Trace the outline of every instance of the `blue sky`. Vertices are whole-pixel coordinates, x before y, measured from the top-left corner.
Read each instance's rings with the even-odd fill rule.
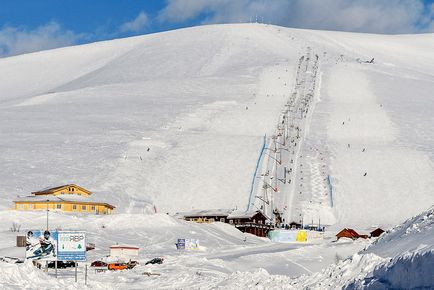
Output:
[[[191,26],[214,23],[231,23],[248,22],[258,20],[273,24],[291,27],[377,33],[411,33],[434,32],[434,0],[159,0],[4,0],[0,1],[0,57],[63,46],[150,33]]]

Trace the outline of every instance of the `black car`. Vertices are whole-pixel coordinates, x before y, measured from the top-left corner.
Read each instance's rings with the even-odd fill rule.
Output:
[[[57,268],[59,269],[63,269],[71,267],[75,267],[75,262],[73,261],[57,261]],[[55,268],[55,261],[52,261],[48,263],[48,268]]]

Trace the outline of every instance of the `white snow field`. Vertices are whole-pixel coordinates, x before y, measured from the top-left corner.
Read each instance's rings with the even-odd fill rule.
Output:
[[[92,191],[105,192],[117,207],[113,216],[92,216],[50,212],[51,228],[85,230],[97,248],[89,253],[88,262],[107,255],[109,246],[116,243],[140,246],[139,266],[129,271],[99,273],[89,272],[89,289],[289,289],[386,288],[433,287],[432,274],[422,269],[432,269],[434,236],[432,205],[434,198],[434,35],[379,35],[293,29],[261,24],[230,24],[205,26],[52,50],[0,59],[0,257],[24,255],[15,247],[15,235],[9,229],[15,221],[23,230],[44,228],[46,212],[20,212],[12,210],[14,198],[48,186],[75,183]],[[195,224],[171,217],[174,213],[196,209],[236,208],[243,209],[262,206],[269,215],[276,207],[287,221],[301,219],[306,223],[327,225],[325,239],[305,244],[279,244],[241,232],[226,224]],[[7,289],[83,289],[83,263],[79,270],[80,281],[75,284],[72,270],[59,270],[58,280],[27,263],[13,264],[0,261],[0,287]],[[401,224],[372,244],[370,240],[334,240],[334,236],[342,227],[351,227],[362,233],[367,233],[379,226],[388,229]],[[198,238],[202,248],[197,252],[177,252],[174,244],[177,238]],[[250,187],[265,134],[267,142],[266,154],[260,165],[251,197]],[[143,262],[154,257],[165,257],[163,265],[145,266]],[[281,142],[284,137],[294,141],[286,144],[273,152],[273,142]],[[282,183],[280,175],[285,167],[292,169],[286,173],[291,182]],[[402,279],[403,268],[411,269],[412,279]],[[255,197],[262,194],[271,199],[270,205]],[[283,123],[287,130],[281,137],[277,133]],[[146,271],[162,274],[148,277],[141,274]],[[271,186],[264,189],[263,181]]]

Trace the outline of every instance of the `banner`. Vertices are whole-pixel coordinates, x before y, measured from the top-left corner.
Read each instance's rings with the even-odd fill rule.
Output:
[[[177,239],[177,241],[176,246],[178,250],[199,250],[199,240],[197,239]]]
[[[274,242],[288,243],[297,242],[307,242],[307,232],[304,230],[273,230],[268,233],[268,235],[269,239]]]
[[[86,261],[86,243],[85,232],[69,231],[64,231],[32,230],[27,232],[26,239],[26,259],[49,261]]]
[[[32,231],[28,231],[26,237],[26,259],[39,260],[45,260],[52,261],[57,260],[57,246],[58,232],[56,231],[51,232],[46,230],[34,230]]]

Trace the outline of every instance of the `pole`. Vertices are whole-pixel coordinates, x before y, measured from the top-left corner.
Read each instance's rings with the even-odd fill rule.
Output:
[[[46,221],[46,229],[48,232],[49,228],[49,209],[48,204],[49,200],[47,200],[47,205],[46,203],[47,207],[46,205],[47,210]]]
[[[85,285],[87,285],[88,270],[87,264],[85,264]]]
[[[78,262],[75,262],[75,282],[77,282],[78,281],[77,276],[77,266]]]
[[[56,266],[58,266],[57,261],[56,259],[55,264],[55,277],[58,278],[58,272],[57,271],[58,267]]]

